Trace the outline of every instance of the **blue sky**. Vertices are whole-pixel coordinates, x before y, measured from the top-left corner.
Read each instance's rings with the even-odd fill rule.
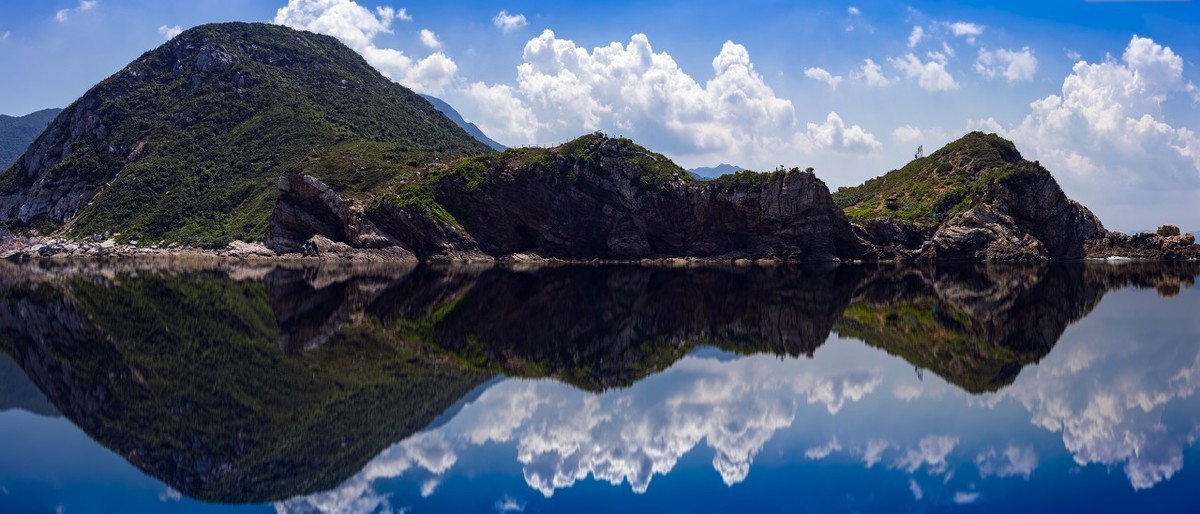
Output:
[[[7,78],[0,86],[0,113],[18,115],[49,106],[64,106],[178,29],[220,20],[277,22],[338,36],[388,76],[407,86],[444,98],[496,140],[509,145],[554,144],[594,130],[629,136],[688,167],[726,162],[758,169],[811,165],[831,187],[852,185],[904,164],[919,144],[930,151],[974,128],[997,132],[1015,141],[1025,155],[1051,168],[1068,194],[1095,210],[1110,229],[1136,230],[1171,221],[1191,230],[1200,229],[1200,102],[1196,61],[1200,56],[1200,16],[1195,2],[998,2],[988,5],[941,2],[427,2],[327,0],[217,1],[77,0],[53,2],[7,2],[0,6],[0,66]]]

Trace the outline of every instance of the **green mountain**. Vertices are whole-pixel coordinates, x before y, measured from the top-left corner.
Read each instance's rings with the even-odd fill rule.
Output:
[[[1039,164],[1024,160],[1013,143],[997,135],[972,132],[927,156],[915,159],[899,169],[890,171],[883,176],[871,179],[859,186],[839,189],[834,195],[835,201],[853,221],[861,222],[875,218],[891,218],[919,224],[935,224],[940,220],[966,211],[970,204],[969,196],[983,185],[1019,175],[1049,175]]]
[[[281,175],[303,173],[317,178],[348,197],[366,201],[412,196],[393,194],[421,180],[417,172],[431,162],[491,152],[418,95],[382,76],[357,54],[333,38],[268,24],[225,23],[198,26],[145,54],[95,86],[62,112],[16,163],[0,175],[0,220],[10,228],[62,232],[77,239],[112,230],[122,240],[174,241],[215,247],[235,239],[263,240],[278,194]]]
[[[45,109],[22,116],[16,117],[5,115],[0,115],[0,168],[6,168],[16,161],[26,149],[47,126],[62,109]]]
[[[1077,259],[1088,255],[1091,248],[1106,241],[1115,246],[1126,244],[1112,235],[1089,210],[1066,196],[1049,171],[1036,162],[1024,159],[1013,143],[997,135],[972,132],[927,156],[915,159],[904,166],[856,187],[842,188],[834,194],[834,201],[856,225],[856,233],[874,257],[928,260],[1020,260]]]
[[[446,102],[438,98],[428,95],[420,95],[432,104],[437,109],[444,114],[457,125],[477,140],[497,151],[505,151],[507,147],[491,139],[475,124],[467,121],[451,106]]]

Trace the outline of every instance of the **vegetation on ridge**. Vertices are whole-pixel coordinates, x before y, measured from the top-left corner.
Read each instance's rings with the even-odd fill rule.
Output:
[[[197,26],[146,54],[93,88],[56,120],[41,138],[52,138],[48,147],[57,149],[88,116],[95,116],[103,130],[92,128],[74,141],[74,148],[43,177],[24,175],[21,161],[0,176],[0,195],[13,194],[44,178],[82,182],[98,192],[72,219],[40,219],[29,224],[53,230],[67,220],[69,235],[80,239],[108,231],[120,233],[123,240],[164,241],[216,247],[234,239],[259,240],[265,235],[268,217],[278,196],[277,183],[281,174],[301,172],[314,175],[348,196],[366,200],[394,196],[419,178],[428,163],[491,152],[412,91],[382,76],[357,54],[334,38],[267,24],[227,23]]]
[[[584,135],[555,147],[535,147],[511,148],[497,154],[480,155],[462,160],[449,169],[450,174],[465,176],[469,190],[476,190],[485,183],[489,172],[505,170],[536,169],[557,172],[572,181],[574,171],[579,168],[600,171],[603,157],[610,155],[619,157],[639,170],[641,185],[660,189],[671,183],[689,184],[700,183],[682,168],[665,156],[647,149],[627,138],[611,138],[599,132]]]
[[[1001,181],[1017,179],[1030,175],[1041,176],[1047,173],[1038,163],[1025,161],[1013,143],[995,134],[972,132],[927,156],[915,159],[901,168],[867,181],[862,185],[841,189],[833,195],[835,203],[842,208],[852,221],[861,222],[875,218],[890,218],[918,224],[933,224],[969,209],[971,195],[984,185]]]

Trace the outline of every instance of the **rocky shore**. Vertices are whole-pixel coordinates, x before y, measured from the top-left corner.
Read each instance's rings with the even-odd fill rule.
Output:
[[[55,236],[9,236],[0,241],[0,259],[12,262],[41,261],[55,262],[200,264],[241,263],[269,266],[293,264],[300,267],[318,263],[371,264],[413,266],[419,263],[473,263],[496,264],[513,268],[574,264],[597,265],[632,264],[677,267],[721,265],[738,266],[773,266],[813,260],[754,256],[743,252],[707,257],[655,257],[626,259],[545,257],[534,253],[513,253],[494,258],[485,254],[473,254],[469,256],[440,256],[421,260],[402,248],[358,248],[317,235],[303,242],[299,251],[278,253],[259,242],[235,241],[220,249],[199,248],[176,245],[171,246],[119,244],[112,238],[98,242],[75,242]],[[1180,234],[1177,227],[1166,225],[1151,233],[1126,234],[1108,231],[1104,237],[1087,243],[1084,256],[1064,260],[1200,261],[1200,248],[1192,234]],[[859,259],[833,260],[829,262],[1018,261],[1043,260],[1035,258],[1012,258],[1008,255],[978,258],[936,259],[923,252],[937,243],[933,241],[921,245],[925,250],[912,252],[894,251]],[[856,231],[863,232],[863,228],[856,225]],[[1015,246],[1022,240],[1013,240]]]

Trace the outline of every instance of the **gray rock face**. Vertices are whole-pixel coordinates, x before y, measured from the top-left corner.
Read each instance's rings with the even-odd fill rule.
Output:
[[[681,181],[655,185],[647,183],[646,170],[634,164],[628,147],[611,138],[600,138],[589,151],[590,165],[554,152],[552,166],[525,166],[488,170],[481,186],[456,175],[438,182],[434,197],[461,226],[431,215],[415,205],[400,207],[385,202],[368,212],[361,204],[347,200],[313,177],[294,175],[281,178],[279,201],[270,219],[267,246],[279,253],[298,252],[314,234],[356,248],[401,248],[421,259],[491,260],[511,254],[531,254],[546,258],[619,260],[671,257],[714,257],[828,261],[859,258],[864,254],[847,220],[834,203],[825,185],[810,172],[796,170],[740,183],[697,184]]]
[[[344,242],[358,248],[382,248],[398,246],[399,242],[385,234],[368,219],[361,205],[348,201],[327,185],[312,176],[289,174],[281,177],[279,183],[280,197],[270,218],[266,246],[279,253],[290,253],[300,251],[308,239],[315,235],[334,241]]]
[[[919,227],[892,220],[873,220],[856,227],[856,233],[875,256],[885,258],[949,261],[956,260],[1060,260],[1079,259],[1088,255],[1088,244],[1105,238],[1108,233],[1097,217],[1086,208],[1067,197],[1048,172],[1040,168],[983,184],[969,198],[971,207],[962,213],[948,218],[932,227]]]
[[[1189,233],[1181,234],[1176,230],[1169,230],[1174,226],[1166,225],[1154,233],[1140,233],[1131,235],[1115,232],[1108,232],[1102,238],[1089,242],[1087,249],[1087,256],[1093,258],[1123,257],[1147,259],[1179,260],[1200,259],[1200,246],[1196,245],[1195,235]]]
[[[1029,174],[984,185],[972,198],[974,207],[942,224],[929,242],[915,256],[923,260],[1007,260],[1078,259],[1085,256],[1085,245],[1107,233],[1098,219],[1087,209],[1067,197],[1048,173]]]
[[[49,172],[78,146],[94,142],[103,143],[109,134],[109,129],[95,112],[99,102],[96,98],[85,96],[57,116],[47,129],[34,142],[8,172],[14,174],[14,181],[24,187],[0,196],[0,219],[17,221],[23,224],[40,217],[46,217],[58,222],[63,222],[89,201],[96,192],[95,184],[75,177],[55,176]]]
[[[476,189],[464,178],[454,177],[440,182],[435,197],[468,229],[482,251],[494,256],[518,253],[573,259],[634,259],[660,257],[703,257],[736,256],[790,260],[833,260],[858,258],[864,253],[843,213],[835,206],[826,186],[810,172],[796,170],[739,182],[697,183],[679,180],[656,184],[643,167],[635,164],[629,148],[616,139],[600,138],[588,150],[591,164],[552,151],[553,162],[548,166],[526,166],[489,170],[485,182]]]
[[[882,258],[901,257],[906,257],[921,249],[925,242],[931,238],[936,227],[912,225],[898,220],[876,218],[853,226],[856,235],[871,254]]]

